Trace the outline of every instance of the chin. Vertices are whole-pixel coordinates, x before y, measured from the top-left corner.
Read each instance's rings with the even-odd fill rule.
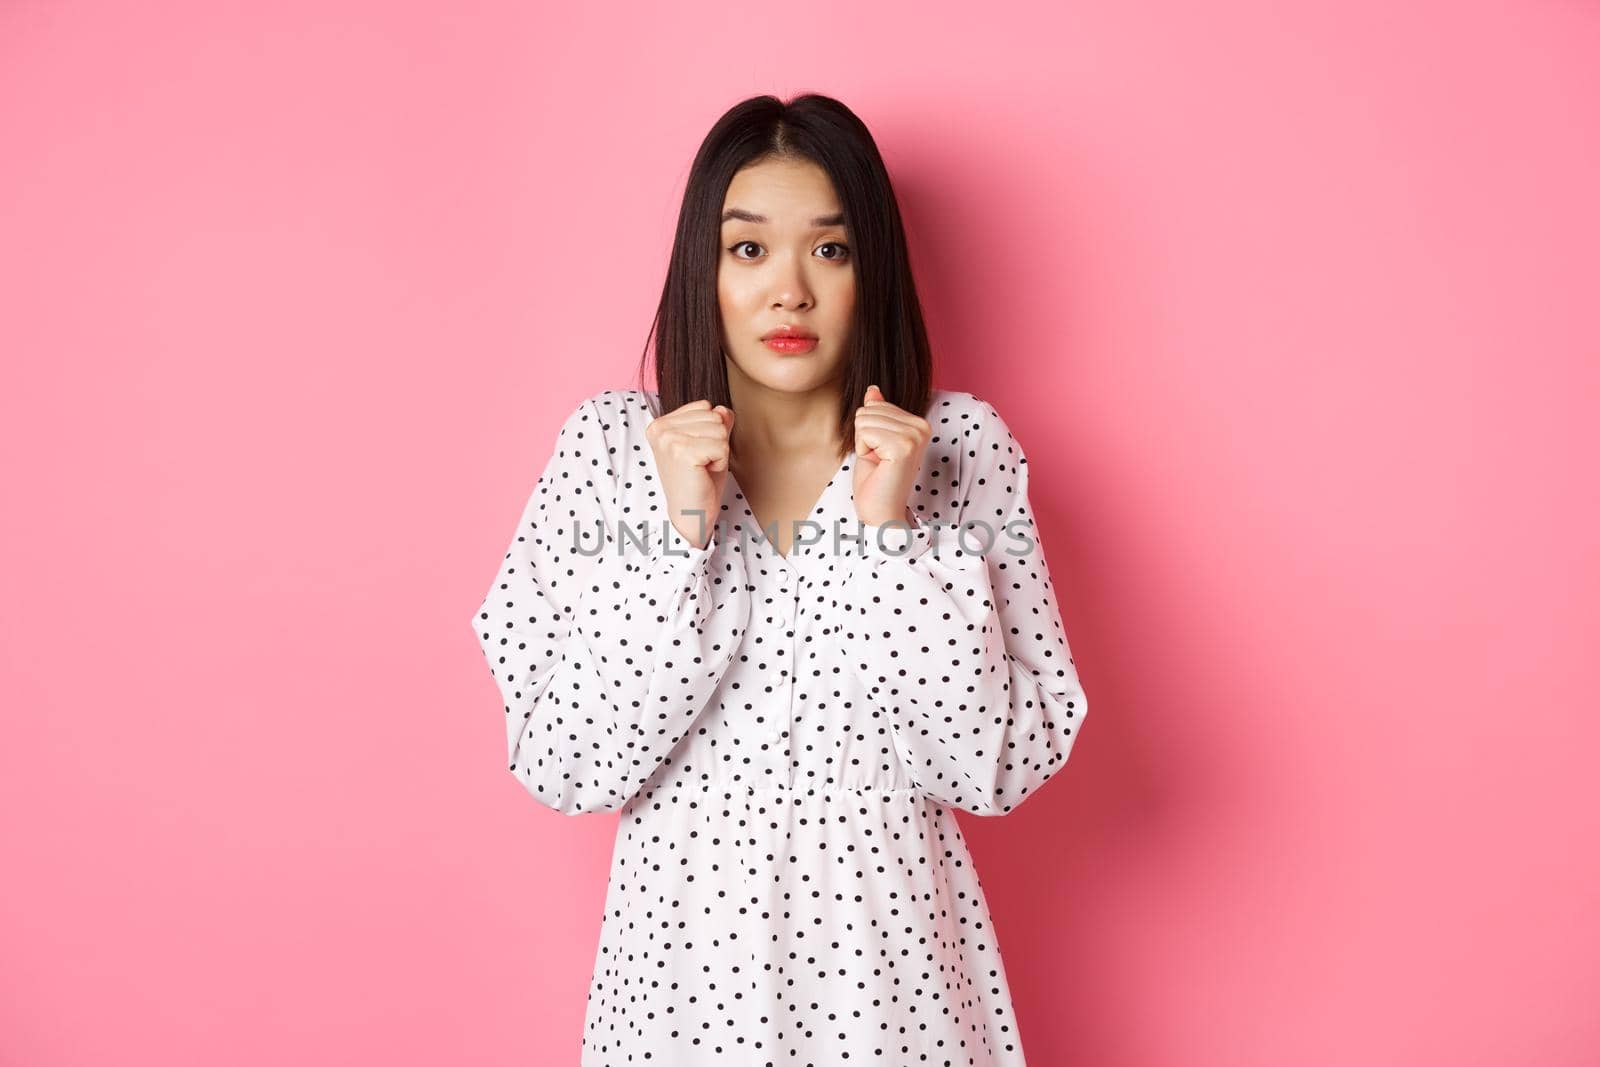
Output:
[[[835,362],[819,359],[816,353],[804,355],[781,355],[768,351],[762,345],[762,350],[753,357],[743,357],[732,361],[741,375],[764,388],[782,392],[806,392],[814,390],[831,381],[839,368]]]

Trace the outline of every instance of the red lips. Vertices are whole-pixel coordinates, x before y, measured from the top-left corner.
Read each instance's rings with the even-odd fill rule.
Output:
[[[788,339],[799,339],[816,340],[815,333],[802,327],[790,325],[784,325],[775,328],[762,335],[764,340],[770,340],[775,338]]]

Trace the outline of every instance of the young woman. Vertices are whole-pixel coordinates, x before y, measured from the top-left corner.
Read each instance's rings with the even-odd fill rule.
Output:
[[[766,95],[737,105],[712,128],[692,166],[656,326],[657,390],[606,390],[585,398],[566,419],[473,626],[504,698],[511,771],[536,800],[562,813],[621,812],[581,1051],[582,1065],[1023,1065],[1023,1049],[985,899],[952,809],[1003,816],[1036,792],[1066,761],[1087,709],[1029,507],[1027,459],[993,406],[969,393],[931,388],[929,352],[892,185],[868,130],[842,103],[811,94],[786,103]]]

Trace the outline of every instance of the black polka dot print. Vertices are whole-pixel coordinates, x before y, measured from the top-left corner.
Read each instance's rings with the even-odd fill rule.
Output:
[[[655,393],[607,389],[583,401],[564,423],[473,625],[504,701],[511,773],[538,802],[564,814],[621,813],[580,1049],[582,1067],[941,1065],[945,1067],[1023,1067],[1023,1049],[986,901],[952,808],[987,817],[1012,812],[1063,767],[1087,707],[1028,503],[1027,457],[992,405],[966,392],[937,390],[926,415],[935,430],[911,497],[915,528],[861,525],[852,503],[853,454],[842,462],[787,556],[764,536],[730,474],[709,544],[697,550],[671,526],[645,431]]]

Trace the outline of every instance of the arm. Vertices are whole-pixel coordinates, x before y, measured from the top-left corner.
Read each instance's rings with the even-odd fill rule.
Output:
[[[1028,466],[1023,450],[993,407],[984,401],[972,439],[961,519],[970,529],[862,525],[862,557],[855,562],[849,584],[844,638],[855,670],[879,710],[888,717],[894,743],[918,788],[936,801],[980,815],[1008,815],[1065,763],[1087,709],[1028,501]]]
[[[590,398],[569,416],[558,434],[555,451],[533,490],[503,562],[473,619],[473,628],[504,700],[510,769],[537,801],[567,815],[621,809],[696,722],[729,665],[748,621],[748,595],[738,581],[719,573],[713,554],[716,534],[698,550],[666,520],[619,516],[617,481],[603,433],[601,412]],[[642,552],[626,534],[639,527],[648,549]]]

